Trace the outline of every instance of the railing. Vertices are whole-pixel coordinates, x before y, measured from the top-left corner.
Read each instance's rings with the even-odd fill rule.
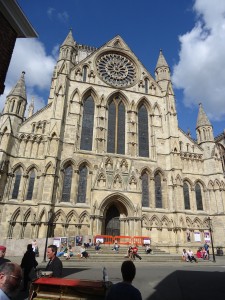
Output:
[[[150,237],[142,236],[119,236],[101,235],[97,235],[95,236],[94,237],[94,243],[97,243],[98,241],[102,244],[110,245],[115,243],[116,240],[119,245],[132,245],[136,244],[138,245],[142,245],[150,243]]]

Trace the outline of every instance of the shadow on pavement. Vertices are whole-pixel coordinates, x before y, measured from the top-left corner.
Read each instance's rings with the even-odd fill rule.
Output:
[[[175,271],[160,282],[155,288],[155,293],[148,297],[146,300],[191,300],[208,299],[225,300],[225,272],[210,272],[188,271]]]

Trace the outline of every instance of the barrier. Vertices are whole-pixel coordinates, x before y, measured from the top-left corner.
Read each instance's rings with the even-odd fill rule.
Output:
[[[94,243],[97,243],[95,242],[100,241],[100,243],[108,245],[113,244],[116,240],[119,245],[131,245],[135,244],[139,245],[150,244],[150,237],[142,236],[133,236],[135,237],[129,236],[119,236],[101,235],[96,235],[94,238]]]

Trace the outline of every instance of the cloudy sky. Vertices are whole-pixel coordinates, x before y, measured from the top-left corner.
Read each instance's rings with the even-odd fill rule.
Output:
[[[190,129],[193,137],[195,137],[195,128],[198,110],[198,104],[201,102],[213,125],[215,137],[225,129],[225,0],[141,0],[137,1],[121,0],[69,0],[63,1],[57,0],[34,1],[20,0],[18,2],[27,17],[40,36],[36,39],[18,39],[13,54],[6,81],[6,87],[4,95],[0,97],[0,109],[2,109],[6,96],[19,78],[23,70],[26,72],[25,78],[29,103],[33,97],[35,101],[35,110],[39,110],[47,103],[52,73],[58,54],[59,45],[63,42],[69,31],[72,27],[74,39],[79,43],[99,47],[118,34],[122,37],[153,76],[160,49],[162,49],[165,57],[171,69],[173,83],[176,97],[179,125],[184,131]]]

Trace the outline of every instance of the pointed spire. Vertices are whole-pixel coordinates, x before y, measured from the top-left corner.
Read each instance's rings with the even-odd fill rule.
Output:
[[[199,103],[199,109],[197,121],[196,128],[203,126],[212,126],[203,108],[202,103]]]
[[[162,52],[162,49],[160,49],[160,53],[158,59],[156,67],[156,69],[162,67],[169,67]]]
[[[66,46],[73,46],[74,48],[75,44],[75,41],[72,34],[72,30],[71,28],[66,38],[62,44],[62,46],[68,45]]]
[[[25,77],[24,79],[25,72],[23,71],[21,76],[14,88],[12,88],[11,92],[7,95],[10,96],[19,96],[26,100],[27,97],[26,94]]]
[[[33,96],[30,104],[28,108],[28,118],[32,116],[34,111],[34,98]]]

